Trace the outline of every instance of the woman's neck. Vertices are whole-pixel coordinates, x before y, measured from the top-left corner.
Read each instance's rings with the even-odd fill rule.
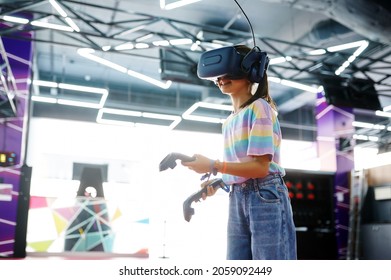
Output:
[[[234,111],[232,112],[236,113],[241,110],[241,106],[252,97],[251,93],[247,93],[249,94],[231,94],[231,100],[233,107]]]

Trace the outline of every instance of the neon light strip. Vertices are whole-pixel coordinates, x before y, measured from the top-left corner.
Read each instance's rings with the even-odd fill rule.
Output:
[[[57,88],[76,91],[92,93],[100,94],[102,95],[99,103],[83,102],[75,100],[65,99],[58,99],[49,97],[45,97],[37,95],[32,96],[32,101],[51,103],[58,103],[58,104],[90,108],[97,108],[95,109],[103,108],[109,93],[108,89],[100,88],[83,86],[71,84],[51,82],[52,81],[33,80],[33,85],[53,88]]]
[[[161,9],[169,10],[177,8],[194,3],[201,1],[202,0],[180,0],[172,3],[166,4],[166,1],[164,0],[160,0],[160,5]]]
[[[212,123],[222,123],[226,120],[225,119],[210,117],[201,116],[193,115],[194,111],[201,107],[203,108],[219,110],[232,111],[233,107],[229,105],[217,104],[202,102],[198,102],[194,104],[187,110],[182,114],[183,119],[196,121]]]
[[[168,129],[173,129],[181,122],[182,118],[179,116],[163,114],[152,113],[127,110],[114,109],[108,108],[103,108],[99,110],[96,121],[97,123],[106,124],[122,125],[131,126],[140,126],[141,124],[132,122],[116,120],[112,120],[103,118],[103,113],[111,114],[127,116],[139,117],[144,118],[164,120],[173,121],[168,127]],[[141,125],[150,126],[155,126],[164,127],[164,125],[143,124]]]
[[[93,49],[85,48],[81,48],[83,49],[78,49],[78,54],[86,58],[99,63],[106,66],[123,73],[127,73],[128,75],[142,80],[167,90],[171,85],[173,83],[170,81],[163,82],[152,78],[143,74],[134,71],[126,68],[120,65],[94,55],[92,54],[95,52]]]

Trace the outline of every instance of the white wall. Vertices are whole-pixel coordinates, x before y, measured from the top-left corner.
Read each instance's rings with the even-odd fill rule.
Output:
[[[110,200],[120,199],[143,205],[145,210],[149,212],[151,234],[149,247],[151,258],[165,256],[172,258],[205,258],[204,250],[208,247],[208,256],[212,258],[225,259],[226,204],[228,196],[221,190],[215,197],[194,206],[196,213],[189,224],[184,220],[182,206],[184,200],[191,194],[199,189],[201,176],[190,171],[179,164],[175,169],[159,172],[159,163],[169,152],[179,152],[187,154],[201,153],[212,158],[221,158],[221,135],[183,132],[170,132],[160,129],[133,128],[49,119],[33,118],[31,122],[27,162],[33,169],[31,195],[53,197],[75,197],[79,183],[72,180],[72,162],[82,162],[109,165],[108,182],[104,184],[105,199]]]

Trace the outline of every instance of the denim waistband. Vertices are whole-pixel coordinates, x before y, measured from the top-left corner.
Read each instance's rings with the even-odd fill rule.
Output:
[[[277,173],[275,174],[270,174],[265,177],[261,178],[252,178],[245,181],[246,182],[232,184],[231,187],[231,191],[249,191],[253,190],[257,191],[260,187],[271,184],[271,183],[278,184],[284,184],[284,182],[281,174]]]

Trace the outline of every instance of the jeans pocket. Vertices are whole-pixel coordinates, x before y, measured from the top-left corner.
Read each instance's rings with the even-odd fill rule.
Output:
[[[257,192],[257,195],[262,202],[271,203],[276,203],[280,202],[280,197],[278,191],[277,191],[275,186],[261,186]]]

